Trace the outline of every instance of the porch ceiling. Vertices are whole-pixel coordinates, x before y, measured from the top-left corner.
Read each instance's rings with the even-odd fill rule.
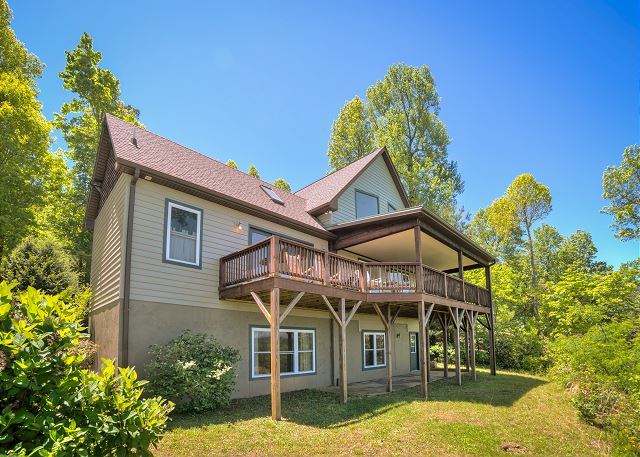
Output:
[[[380,262],[416,262],[414,230],[411,229],[349,247],[343,254],[369,259]],[[458,268],[458,255],[456,251],[422,231],[421,235],[422,253],[422,263],[441,271]],[[463,266],[471,266],[477,263],[463,255]]]

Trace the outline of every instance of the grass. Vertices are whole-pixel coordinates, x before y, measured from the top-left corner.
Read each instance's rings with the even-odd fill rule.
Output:
[[[603,432],[580,421],[561,386],[530,375],[500,372],[496,378],[481,370],[477,383],[465,378],[461,387],[450,381],[438,381],[430,384],[430,401],[420,401],[418,388],[372,397],[351,399],[346,405],[341,405],[336,395],[309,390],[282,394],[283,422],[275,422],[270,419],[270,400],[268,396],[234,401],[229,407],[219,411],[187,416],[174,416],[170,432],[162,439],[156,456],[229,455],[441,455],[487,456],[511,454],[560,456],[592,456],[609,454]]]

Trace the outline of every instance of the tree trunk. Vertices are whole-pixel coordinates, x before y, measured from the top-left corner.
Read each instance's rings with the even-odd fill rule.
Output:
[[[537,298],[537,279],[536,275],[535,266],[534,252],[530,225],[526,225],[530,258],[532,279],[533,307],[534,315],[537,321],[540,318],[539,313],[539,306]]]

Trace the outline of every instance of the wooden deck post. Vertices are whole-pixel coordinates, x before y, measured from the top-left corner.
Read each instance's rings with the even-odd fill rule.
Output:
[[[430,354],[430,324],[431,322],[429,317],[425,323],[425,337],[426,353],[427,375],[427,381],[430,382],[432,381],[431,365]]]
[[[448,322],[448,314],[437,314],[442,328],[443,338],[443,377],[448,379],[448,333],[449,329]]]
[[[392,387],[393,357],[392,359],[394,341],[393,340],[394,335],[393,335],[391,319],[392,319],[391,310],[391,305],[386,305],[386,321],[385,332],[387,341],[385,349],[386,353],[386,369],[387,379],[386,392],[392,392]]]
[[[281,402],[280,379],[280,338],[279,334],[280,324],[280,312],[279,308],[280,302],[280,288],[273,288],[270,294],[270,329],[271,351],[271,394],[272,416],[273,420],[281,420]]]
[[[419,332],[418,340],[419,348],[419,359],[421,383],[420,382],[422,398],[426,400],[428,398],[427,375],[427,363],[425,326],[425,303],[421,300],[418,304]]]
[[[454,341],[455,347],[456,369],[456,377],[458,385],[462,384],[461,364],[460,341],[460,332],[461,320],[462,314],[458,308],[449,308],[449,310],[452,315],[454,325],[455,335]]]
[[[469,330],[469,343],[471,348],[470,361],[472,377],[473,381],[477,381],[476,365],[475,342],[475,326],[477,321],[478,311],[470,311],[470,315],[468,316]]]
[[[416,292],[420,293],[424,293],[424,278],[422,266],[422,254],[421,233],[421,229],[419,225],[414,226],[415,255],[417,265],[416,270]]]
[[[462,324],[464,329],[465,351],[465,371],[468,372],[470,371],[470,360],[469,327],[469,322],[467,314],[466,316],[466,311],[464,311]]]
[[[345,299],[343,298],[340,302],[340,320],[343,322],[339,326],[340,333],[339,336],[339,362],[340,384],[341,402],[346,403],[348,398],[347,385],[347,363],[346,340],[346,325],[344,325],[345,319]]]
[[[489,292],[490,303],[490,307],[491,311],[487,316],[487,320],[489,324],[488,330],[489,336],[490,369],[491,375],[496,376],[496,364],[495,341],[495,335],[494,331],[495,323],[495,311],[493,306],[493,302],[491,284],[491,277],[490,266],[486,265],[485,268],[485,280],[486,288]]]

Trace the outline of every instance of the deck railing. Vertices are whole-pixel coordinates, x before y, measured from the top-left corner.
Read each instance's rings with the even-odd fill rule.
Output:
[[[220,288],[224,289],[260,279],[276,276],[305,281],[339,288],[371,293],[412,293],[421,292],[462,302],[472,303],[487,307],[491,307],[491,295],[488,289],[466,282],[460,278],[418,263],[372,262],[363,262],[355,260],[276,236],[273,236],[220,259]]]

